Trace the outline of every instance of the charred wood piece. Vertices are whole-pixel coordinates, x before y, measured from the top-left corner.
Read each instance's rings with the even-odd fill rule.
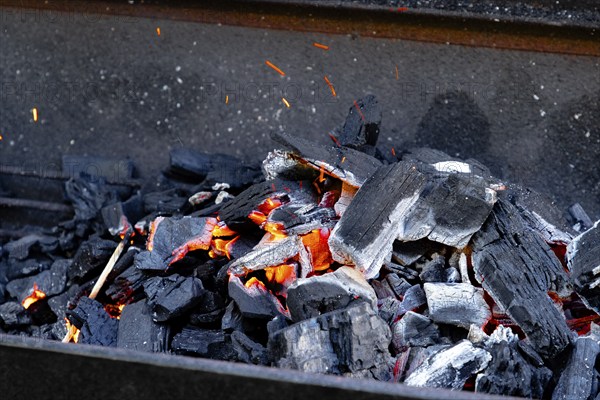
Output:
[[[576,291],[588,306],[598,312],[600,312],[600,220],[593,227],[576,237],[567,247],[567,263],[571,273],[571,279]]]
[[[562,292],[567,282],[566,273],[548,245],[538,234],[530,230],[514,206],[503,200],[496,202],[493,212],[482,228],[473,238],[473,265],[477,278],[496,303],[501,306],[526,334],[534,347],[544,358],[553,358],[566,348],[571,342],[571,332],[566,323],[565,318],[546,293],[550,291]]]
[[[391,336],[389,327],[377,314],[368,303],[361,303],[342,310],[338,310],[294,324],[273,334],[269,339],[268,348],[276,366],[310,372],[336,374],[349,373],[357,373],[363,370],[379,369],[387,365],[390,357],[388,350]]]
[[[235,352],[237,361],[243,362],[248,364],[263,365],[268,365],[269,361],[268,354],[266,348],[252,340],[250,338],[240,331],[233,331],[230,336],[232,345]]]
[[[410,347],[425,347],[438,344],[441,344],[441,334],[436,324],[430,319],[425,316],[409,311],[398,321],[392,325],[392,343],[396,352],[399,353]]]
[[[414,371],[410,374],[404,383],[410,386],[445,388],[457,390],[462,389],[466,381],[472,376],[487,367],[492,358],[491,354],[483,349],[475,347],[471,342],[464,340],[450,348],[436,353],[431,356],[427,359]]]
[[[107,263],[117,246],[115,242],[108,240],[101,239],[97,237],[93,237],[82,244],[77,251],[73,259],[73,262],[69,268],[68,273],[69,280],[75,282],[82,282],[90,278],[95,274],[99,273]]]
[[[168,344],[170,337],[170,326],[166,324],[158,324],[153,321],[150,307],[143,300],[136,303],[126,305],[123,309],[120,317],[118,330],[117,347],[142,351],[147,352],[157,352],[164,353],[168,351]]]
[[[338,141],[344,146],[360,150],[366,150],[365,146],[375,147],[379,136],[382,114],[377,99],[372,95],[368,95],[363,98],[356,101],[349,111],[344,124],[338,137]]]
[[[112,283],[107,288],[105,292],[106,294],[113,302],[121,304],[126,304],[137,298],[142,291],[144,282],[148,277],[146,274],[133,266],[131,266],[116,277]]]
[[[574,344],[574,349],[570,357],[566,367],[560,376],[558,383],[552,395],[552,400],[583,399],[587,399],[594,398],[598,393],[598,373],[595,368],[597,356],[600,351],[600,347],[597,341],[594,337],[578,337]]]
[[[323,145],[290,135],[281,133],[275,133],[272,137],[276,141],[291,151],[297,157],[298,161],[302,162],[317,170],[323,169],[325,173],[341,180],[346,183],[355,187],[359,187],[381,166],[381,162],[375,158],[364,153],[344,146],[339,146]]]
[[[296,235],[292,235],[277,241],[261,243],[256,246],[252,251],[241,257],[233,261],[229,266],[229,273],[236,276],[243,276],[252,271],[262,270],[267,267],[279,265],[283,263],[287,260],[294,257],[304,250],[303,244],[300,238]]]
[[[377,303],[377,298],[375,292],[359,271],[349,267],[342,267],[334,272],[308,278],[302,278],[295,280],[288,289],[287,296],[287,305],[293,321],[299,321],[311,318],[332,311],[346,308],[354,302],[367,301],[375,310]]]
[[[260,283],[253,284],[248,287],[243,284],[239,277],[231,275],[229,279],[229,283],[228,287],[229,295],[237,305],[242,315],[249,318],[268,319],[281,315],[288,317],[288,312],[284,308],[276,296],[271,293],[267,288]]]
[[[231,343],[230,335],[218,330],[208,330],[189,326],[184,327],[182,331],[174,336],[171,347],[174,353],[179,354],[207,358],[223,360],[230,360],[235,358],[235,351]]]
[[[90,344],[113,347],[117,345],[117,338],[119,321],[110,317],[110,316],[105,310],[102,304],[95,300],[83,296],[79,301],[75,309],[67,311],[67,317],[71,323],[80,330],[80,334],[78,343],[85,344]]]
[[[483,296],[484,294],[483,290],[466,283],[425,283],[423,287],[426,294],[430,318],[435,322],[454,325],[468,329],[471,324],[481,327],[491,318],[491,312]]]
[[[201,301],[204,290],[202,283],[199,278],[189,277],[185,277],[175,274],[165,277],[154,277],[147,280],[143,284],[145,292],[148,298],[147,303],[151,307],[153,320],[157,322],[163,322],[180,316],[190,310]]]

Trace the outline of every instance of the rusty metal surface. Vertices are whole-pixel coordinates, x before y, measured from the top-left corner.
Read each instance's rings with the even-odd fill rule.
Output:
[[[465,12],[448,11],[434,8],[409,8],[402,13],[385,6],[377,7],[352,3],[302,0],[294,1],[228,1],[208,0],[196,2],[154,0],[133,4],[108,0],[90,1],[56,0],[45,2],[37,0],[0,0],[0,7],[13,7],[84,14],[105,14],[138,17],[161,18],[249,27],[335,34],[349,34],[367,37],[389,38],[482,47],[600,56],[599,33],[594,23],[576,24],[557,23],[550,20]]]
[[[194,399],[293,400],[307,399],[352,400],[509,400],[514,398],[436,389],[410,387],[400,384],[385,383],[364,379],[356,379],[304,373],[296,371],[161,354],[151,354],[120,349],[59,343],[0,334],[0,387],[2,398],[14,400],[47,399],[58,400],[75,398],[90,400],[122,399],[133,400],[161,399],[186,400]]]

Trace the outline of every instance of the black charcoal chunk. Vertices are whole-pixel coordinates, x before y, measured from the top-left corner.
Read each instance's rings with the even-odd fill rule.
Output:
[[[187,326],[179,333],[174,336],[171,346],[172,351],[176,354],[186,355],[212,359],[229,360],[234,359],[236,353],[231,342],[230,335],[218,330],[212,330],[202,329],[191,326]]]
[[[239,330],[239,331],[243,330],[243,324],[242,315],[234,301],[231,301],[227,306],[221,320],[221,330],[228,332]]]
[[[115,242],[108,240],[101,239],[97,237],[93,237],[81,244],[73,259],[73,262],[69,268],[68,277],[70,281],[79,282],[89,279],[93,274],[98,273],[107,263],[117,246]]]
[[[203,180],[209,172],[213,169],[215,165],[220,165],[229,162],[239,162],[235,157],[216,153],[203,153],[185,148],[175,148],[170,151],[170,168],[169,172],[174,175],[190,179]]]
[[[303,161],[310,166],[317,170],[324,169],[328,174],[341,180],[355,187],[359,187],[381,166],[381,162],[374,157],[362,152],[343,146],[324,145],[291,135],[282,133],[274,133],[271,138],[293,152],[294,156]]]
[[[153,321],[150,308],[145,301],[140,301],[136,303],[126,305],[123,309],[120,317],[119,324],[117,342],[117,347],[148,352],[159,352],[164,353],[168,351],[168,344],[170,336],[170,326],[166,324],[160,324]]]
[[[421,267],[421,272],[419,276],[422,282],[445,282],[446,276],[446,271],[445,259],[442,255],[435,253],[437,254],[433,254],[431,260],[427,260],[423,265],[419,265],[420,263],[416,264]]]
[[[58,260],[53,263],[50,269],[30,277],[13,280],[7,284],[6,289],[12,297],[17,298],[21,303],[24,299],[33,294],[35,284],[38,290],[44,293],[46,297],[51,297],[61,293],[65,290],[67,279],[67,272],[71,264],[71,260],[66,259],[64,260]]]
[[[125,231],[129,227],[126,225],[135,223],[144,217],[144,212],[143,199],[141,195],[137,194],[125,202],[119,202],[103,207],[101,213],[106,228],[111,235],[115,236]]]
[[[19,261],[10,259],[7,261],[0,261],[0,268],[5,268],[6,273],[6,277],[9,281],[12,280],[29,276],[39,273],[50,268],[51,262],[44,260],[38,260],[29,258],[23,261]]]
[[[174,274],[167,277],[154,277],[149,279],[143,284],[145,292],[148,298],[148,303],[151,307],[152,311],[152,318],[157,322],[163,322],[180,316],[190,310],[201,301],[204,291],[202,283],[198,278],[190,277],[184,277],[177,274]]]
[[[378,301],[379,316],[384,320],[390,325],[393,323],[396,318],[401,307],[402,302],[394,297],[386,297]]]
[[[406,280],[415,280],[419,278],[419,273],[410,266],[405,266],[392,262],[384,262],[383,266],[383,270],[394,273],[400,277]]]
[[[149,277],[145,273],[134,266],[131,266],[117,276],[107,288],[105,292],[108,297],[115,303],[124,304],[131,302],[131,299],[137,298],[142,291],[144,281]]]
[[[491,311],[484,298],[484,293],[482,289],[467,283],[425,283],[423,287],[426,295],[430,319],[431,318],[434,322],[454,325],[468,329],[472,324],[482,328],[491,317]]]
[[[66,197],[70,200],[74,207],[76,220],[91,220],[96,218],[103,207],[109,204],[116,203],[119,199],[117,193],[106,185],[106,180],[102,177],[93,177],[86,173],[79,173],[65,183]]]
[[[576,231],[581,232],[589,229],[593,226],[593,222],[583,208],[579,203],[575,203],[568,208],[569,214],[573,221],[573,227]]]
[[[379,135],[382,114],[377,99],[372,95],[368,95],[363,98],[356,101],[349,111],[344,124],[338,138],[339,142],[344,146],[361,150],[366,146],[376,146]]]
[[[486,349],[491,353],[492,359],[484,371],[478,374],[476,379],[475,386],[476,392],[501,395],[529,398],[543,398],[544,393],[552,376],[552,371],[545,367],[532,365],[518,350],[518,345],[514,342],[510,342],[505,340],[486,345]]]
[[[540,236],[529,229],[514,206],[503,200],[499,200],[496,204],[493,212],[482,228],[473,238],[473,266],[477,277],[485,290],[523,330],[536,350],[545,358],[553,358],[565,349],[571,342],[571,332],[566,323],[565,318],[548,295],[548,291],[564,292],[567,280],[567,276],[560,263],[548,245]]]
[[[404,351],[408,347],[425,347],[437,344],[440,344],[440,332],[436,324],[430,319],[425,316],[409,311],[398,321],[393,324],[392,329],[392,341],[394,348],[397,353]]]
[[[409,311],[414,311],[421,307],[425,305],[427,300],[426,295],[421,285],[414,285],[408,289],[405,294],[402,301],[400,310],[398,311],[399,315],[403,315],[405,313]]]
[[[288,289],[287,304],[292,320],[299,321],[318,316],[324,313],[345,308],[355,302],[366,301],[375,309],[377,302],[377,298],[375,292],[360,272],[350,267],[342,267],[334,272],[308,278],[300,278],[293,282]]]
[[[238,277],[231,275],[229,279],[228,289],[229,295],[237,305],[242,315],[249,318],[270,319],[279,315],[286,315],[288,314],[279,301],[271,292],[262,285],[258,284],[253,284],[247,288]]]
[[[560,376],[558,383],[552,395],[552,400],[590,399],[596,396],[598,387],[597,371],[595,369],[596,360],[600,349],[599,345],[594,337],[578,337],[574,344],[574,349],[570,356],[566,367]]]
[[[425,387],[446,388],[455,390],[462,389],[466,381],[472,376],[483,369],[488,365],[492,358],[489,352],[483,349],[475,347],[471,342],[464,340],[449,348],[438,352],[430,356],[415,370],[408,376],[404,383],[410,386]]]
[[[571,272],[571,279],[577,292],[588,306],[598,312],[600,312],[600,229],[600,220],[593,227],[575,238],[568,246],[567,255],[567,260],[568,266]]]
[[[368,279],[374,278],[378,274],[383,263],[391,257],[394,242],[403,228],[404,222],[401,218],[409,208],[413,206],[426,186],[427,178],[413,166],[401,163],[390,165],[382,166],[366,180],[331,233],[329,243],[333,259],[341,263],[354,265],[362,271]]]
[[[232,346],[236,354],[236,360],[242,362],[249,364],[262,365],[268,365],[269,360],[266,348],[258,343],[255,342],[243,333],[239,331],[234,331],[231,335],[231,340]]]
[[[110,316],[105,310],[102,304],[95,300],[85,297],[81,297],[75,309],[67,311],[67,317],[72,324],[81,330],[78,343],[115,347],[117,344],[118,327],[119,321],[110,317]]]
[[[9,257],[10,258],[18,260],[25,260],[32,252],[36,251],[42,254],[47,254],[52,252],[58,248],[58,239],[52,236],[34,234],[30,234],[17,240],[6,243],[3,247],[3,250],[8,253]]]
[[[405,278],[400,277],[396,274],[393,273],[386,276],[385,281],[395,296],[399,299],[403,298],[406,293],[412,286]]]
[[[186,216],[181,218],[162,218],[155,221],[157,225],[152,241],[151,250],[141,252],[135,256],[134,265],[141,270],[150,270],[163,271],[167,269],[178,253],[184,254],[189,249],[199,249],[208,250],[212,236],[212,231],[217,222],[215,218],[199,218]]]
[[[407,266],[412,264],[429,252],[439,251],[441,245],[425,239],[409,242],[395,241],[393,245],[392,259],[394,262],[403,266]]]
[[[215,322],[219,320],[224,313],[226,307],[225,300],[217,293],[206,290],[203,293],[198,305],[191,310],[189,320],[192,325],[201,325]]]
[[[334,374],[357,373],[363,370],[378,369],[387,364],[390,357],[388,350],[391,337],[390,328],[377,314],[368,303],[360,303],[343,310],[338,310],[294,324],[271,335],[268,344],[269,352],[276,366],[309,372]]]
[[[16,328],[20,326],[28,325],[32,323],[31,317],[27,311],[20,303],[10,301],[0,305],[0,325],[5,329],[11,329]]]

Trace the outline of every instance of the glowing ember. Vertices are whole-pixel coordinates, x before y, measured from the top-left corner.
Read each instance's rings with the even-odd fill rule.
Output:
[[[329,46],[319,43],[315,42],[314,42],[313,41],[313,46],[324,50],[329,50]]]
[[[0,137],[0,141],[3,140],[3,136],[1,134]]]
[[[237,236],[231,240],[221,239],[214,239],[211,244],[211,250],[209,251],[209,255],[211,258],[215,258],[219,256],[225,256],[229,259],[231,259],[230,250],[233,245],[239,238],[239,236]]]
[[[264,214],[258,211],[252,211],[248,216],[249,219],[253,222],[258,225],[262,225],[265,221],[266,223],[267,218]]]
[[[261,287],[266,290],[266,288],[264,284],[259,280],[255,277],[251,277],[245,284],[245,288],[249,288],[255,285]]]
[[[38,111],[36,107],[35,106],[32,110],[32,115],[34,122],[37,122],[38,120]]]
[[[74,343],[78,343],[79,336],[80,332],[79,328],[78,330],[74,325],[73,326],[67,318],[65,318],[65,325],[68,332],[73,332],[71,335],[71,339]]]
[[[266,222],[263,227],[264,230],[268,232],[272,235],[274,240],[279,240],[284,238],[288,236],[282,224],[275,222]]]
[[[264,214],[264,215],[268,215],[271,211],[281,206],[283,203],[280,199],[276,198],[268,198],[262,203],[257,207],[258,211]]]
[[[158,217],[151,223],[148,237],[146,245],[146,247],[148,251],[152,251],[153,250],[153,246],[154,236],[156,232],[156,230],[158,226],[164,219],[164,217]]]
[[[325,177],[324,176],[325,170],[324,165],[321,165],[318,180],[321,184],[322,183],[325,181]]]
[[[347,157],[343,156],[341,162],[342,163],[344,163],[346,160],[346,158]]]
[[[285,76],[285,73],[283,71],[268,60],[266,60],[265,63],[268,66],[273,69],[281,75],[281,76]]]
[[[226,94],[225,103],[226,104],[228,104],[229,98],[228,94],[227,96]]]
[[[334,97],[338,97],[337,96],[336,92],[331,82],[330,81],[327,76],[324,76],[324,78]]]
[[[22,304],[25,309],[28,309],[31,305],[39,300],[46,298],[46,294],[40,290],[39,289],[36,283],[34,283],[33,286],[33,291],[31,295],[30,295],[22,301]]]
[[[295,266],[290,264],[283,264],[278,266],[272,267],[268,267],[264,269],[266,276],[267,280],[272,283],[277,283],[282,285],[287,286],[292,283],[295,278]]]
[[[110,304],[108,304],[104,306],[105,311],[109,314],[111,318],[120,319],[121,313],[125,306],[125,304],[120,304],[116,305]]]
[[[231,229],[223,222],[219,222],[214,228],[212,232],[212,236],[215,237],[222,237],[233,236],[237,234],[237,232],[236,232]]]
[[[284,104],[285,104],[287,108],[290,108],[291,107],[289,102],[284,98],[282,96],[282,100]]]
[[[329,133],[329,135],[332,140],[338,147],[341,147],[341,143],[339,141],[333,134]]]
[[[392,155],[395,156],[396,156],[396,153],[394,148],[392,146],[391,151]]]
[[[316,229],[305,235],[301,236],[301,239],[304,245],[307,249],[310,255],[314,271],[323,271],[328,269],[333,261],[329,248],[328,241],[330,233],[329,229],[325,228]]]
[[[157,27],[156,30],[158,36],[159,36],[161,35],[161,31],[160,27]]]

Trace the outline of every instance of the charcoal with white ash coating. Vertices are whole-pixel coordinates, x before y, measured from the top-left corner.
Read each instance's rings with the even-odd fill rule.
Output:
[[[106,311],[101,303],[87,297],[81,297],[75,309],[67,311],[67,317],[72,324],[80,330],[79,343],[115,347],[117,344],[118,329],[119,321],[111,317]]]
[[[598,372],[595,368],[597,359],[600,349],[597,336],[593,335],[587,337],[578,337],[575,341],[573,350],[568,360],[566,367],[562,372],[552,395],[552,400],[589,399],[596,397],[599,391],[598,384]]]
[[[401,317],[401,319],[394,323],[392,327],[392,343],[396,353],[400,353],[409,347],[426,347],[441,344],[448,344],[443,341],[438,327],[429,317],[409,311]]]
[[[359,303],[345,309],[333,311],[310,319],[299,322],[272,334],[269,339],[268,348],[275,365],[284,368],[298,369],[302,371],[311,372],[341,374],[361,374],[367,372],[375,376],[389,374],[390,355],[388,349],[391,337],[390,330],[386,323],[380,318],[369,303]]]
[[[482,289],[467,283],[425,283],[423,287],[426,294],[429,316],[434,322],[454,325],[468,329],[471,324],[481,327],[491,318],[491,311],[484,298],[484,293]]]
[[[534,347],[544,357],[550,360],[566,349],[572,340],[572,334],[565,321],[565,317],[548,295],[549,290],[564,294],[568,286],[568,278],[562,266],[548,245],[541,236],[529,229],[516,208],[511,203],[500,199],[496,204],[492,213],[482,228],[473,238],[473,265],[477,278],[486,292],[494,299],[519,326],[523,330]]]
[[[483,369],[488,365],[492,358],[489,352],[481,348],[475,347],[469,340],[464,340],[447,349],[435,353],[429,357],[415,370],[408,376],[404,383],[410,386],[445,388],[457,390],[462,389],[467,380],[472,376]]]
[[[168,345],[170,337],[170,325],[157,323],[153,321],[151,307],[143,300],[135,303],[126,305],[123,309],[120,316],[117,339],[117,347],[142,351],[147,352],[159,352],[164,353],[168,351],[169,347]]]
[[[571,274],[571,280],[576,291],[582,298],[590,308],[594,309],[596,312],[600,312],[600,221],[597,221],[590,229],[584,232],[572,240],[567,249],[567,261]]]
[[[342,267],[332,273],[298,279],[288,288],[287,297],[287,306],[293,321],[299,321],[318,316],[325,313],[347,307],[354,302],[366,301],[375,309],[377,300],[375,292],[361,273],[351,267]]]

